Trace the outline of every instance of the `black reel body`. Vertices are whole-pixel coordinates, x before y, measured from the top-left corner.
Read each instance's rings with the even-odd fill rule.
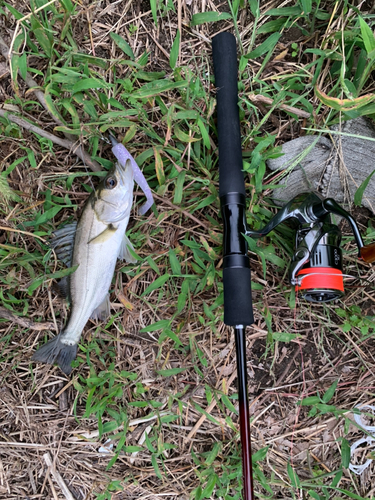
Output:
[[[307,193],[297,196],[281,209],[261,231],[248,230],[246,234],[254,238],[258,238],[266,235],[282,222],[288,222],[296,229],[295,244],[295,250],[289,270],[289,280],[299,294],[308,301],[321,303],[331,301],[340,298],[344,293],[342,253],[340,246],[342,235],[338,226],[332,223],[330,214],[335,214],[344,218],[349,222],[361,256],[361,250],[365,248],[357,226],[352,216],[332,199],[321,199],[316,193]],[[363,259],[369,262],[372,260]]]

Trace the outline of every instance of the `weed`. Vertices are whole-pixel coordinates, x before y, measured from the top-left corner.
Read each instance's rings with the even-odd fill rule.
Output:
[[[75,366],[76,374],[71,385],[62,388],[60,375],[33,369],[36,394],[26,394],[24,373],[30,374],[24,351],[36,341],[26,329],[1,324],[1,357],[5,399],[2,420],[13,441],[42,445],[60,440],[56,465],[67,464],[64,474],[91,496],[85,469],[95,478],[95,497],[106,500],[133,485],[134,496],[160,494],[175,497],[241,499],[241,472],[236,393],[234,386],[235,361],[231,334],[222,324],[221,224],[218,190],[214,81],[212,76],[210,36],[225,28],[235,32],[239,49],[239,90],[245,179],[248,192],[247,223],[256,230],[265,225],[275,208],[268,198],[278,179],[267,172],[267,160],[280,155],[280,144],[303,133],[302,128],[324,127],[344,119],[374,115],[373,77],[375,45],[371,13],[347,3],[301,0],[286,3],[276,2],[272,9],[257,0],[232,0],[219,5],[171,1],[129,2],[87,6],[67,0],[51,3],[37,0],[26,9],[18,2],[1,3],[0,15],[17,30],[12,40],[11,75],[5,94],[5,105],[45,130],[74,142],[69,154],[47,138],[22,129],[7,113],[0,115],[1,146],[0,205],[3,231],[0,235],[0,297],[5,308],[17,315],[28,315],[36,322],[47,317],[62,326],[66,316],[65,305],[45,291],[52,281],[74,272],[59,266],[46,242],[53,229],[77,217],[79,210],[103,172],[90,173],[73,160],[79,143],[106,172],[114,161],[103,136],[111,130],[133,153],[156,195],[158,209],[142,218],[134,214],[131,223],[131,238],[139,261],[135,265],[119,264],[110,292],[114,312],[107,324],[88,324]],[[353,392],[344,392],[336,381],[327,390],[315,392],[326,366],[350,385],[358,374],[366,378],[373,368],[363,346],[372,352],[373,316],[362,311],[362,289],[346,303],[313,307],[299,304],[285,279],[292,252],[293,231],[282,226],[263,241],[248,240],[251,259],[256,325],[249,335],[248,365],[255,373],[250,382],[252,409],[256,416],[253,424],[255,489],[260,498],[366,498],[365,485],[348,482],[345,474],[349,457],[348,412],[356,403]],[[313,438],[295,432],[329,416],[334,416],[340,425],[339,439],[332,438],[321,455],[322,433]],[[34,476],[40,465],[30,453],[15,460],[13,448],[5,470],[10,470],[16,484],[21,463]],[[68,415],[61,435],[61,413],[54,398],[64,388],[75,417]],[[290,347],[300,342],[304,365],[289,364]],[[269,407],[263,389],[274,385],[274,379],[285,378],[275,390],[275,406]],[[43,91],[44,103],[23,86],[28,73],[38,81],[32,88]],[[114,446],[112,453],[98,456],[97,446],[109,438]],[[38,472],[35,495],[48,486]],[[313,391],[300,396],[307,379],[312,378]],[[299,456],[290,445],[288,432],[302,450]],[[314,454],[301,459],[305,440]],[[87,427],[97,432],[95,439],[83,438]],[[372,380],[367,380],[360,398],[372,390]],[[84,446],[91,450],[80,463]],[[253,96],[261,96],[266,104],[259,104]],[[373,229],[369,226],[367,239],[373,238]],[[27,490],[20,488],[15,495],[23,496]],[[358,370],[349,356],[358,361]]]

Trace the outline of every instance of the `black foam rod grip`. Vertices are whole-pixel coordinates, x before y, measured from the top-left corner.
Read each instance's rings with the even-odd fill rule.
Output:
[[[213,57],[215,81],[215,85],[217,89],[217,118],[219,153],[219,193],[220,197],[228,193],[235,192],[245,195],[245,189],[242,158],[237,84],[238,72],[236,46],[236,39],[231,33],[223,32],[212,38]]]
[[[251,283],[250,268],[224,268],[223,273],[224,301],[224,323],[229,326],[250,325],[254,323],[251,291]]]

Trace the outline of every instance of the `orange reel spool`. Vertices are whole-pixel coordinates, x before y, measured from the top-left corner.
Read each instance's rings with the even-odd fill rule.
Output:
[[[296,292],[300,292],[305,299],[311,302],[328,302],[336,299],[344,295],[344,291],[343,274],[341,270],[330,267],[310,267],[302,269],[297,275],[297,277],[299,284],[295,286]]]

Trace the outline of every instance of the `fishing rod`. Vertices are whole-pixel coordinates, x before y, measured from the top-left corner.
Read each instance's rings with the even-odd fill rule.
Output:
[[[358,248],[358,258],[364,262],[371,263],[375,261],[375,243],[364,245],[357,225],[353,217],[332,198],[324,199],[316,193],[303,193],[298,195],[283,207],[266,225],[263,229],[257,231],[248,229],[246,219],[246,196],[243,170],[237,84],[237,61],[235,37],[226,31],[215,36],[212,41],[215,82],[217,90],[217,120],[219,151],[219,193],[223,226],[223,276],[224,298],[224,324],[234,327],[237,362],[237,371],[243,477],[243,500],[254,500],[251,448],[250,417],[247,384],[246,349],[246,327],[254,323],[251,293],[251,277],[247,243],[244,235],[254,238],[259,238],[267,235],[281,223],[288,223],[296,230],[295,249],[289,269],[289,281],[306,301],[323,303],[338,299],[344,295],[342,252],[340,247],[342,235],[340,229],[331,221],[331,214],[345,218],[349,224]]]
[[[237,84],[237,58],[235,37],[230,33],[224,32],[215,36],[212,41],[215,84],[217,91],[217,120],[219,151],[219,194],[224,228],[223,235],[224,257],[223,262],[224,312],[224,324],[234,327],[237,362],[237,372],[242,458],[244,500],[254,500],[251,450],[251,437],[249,404],[247,386],[246,345],[246,326],[254,323],[252,306],[250,264],[247,243],[243,235],[246,233],[246,197],[243,170]]]

